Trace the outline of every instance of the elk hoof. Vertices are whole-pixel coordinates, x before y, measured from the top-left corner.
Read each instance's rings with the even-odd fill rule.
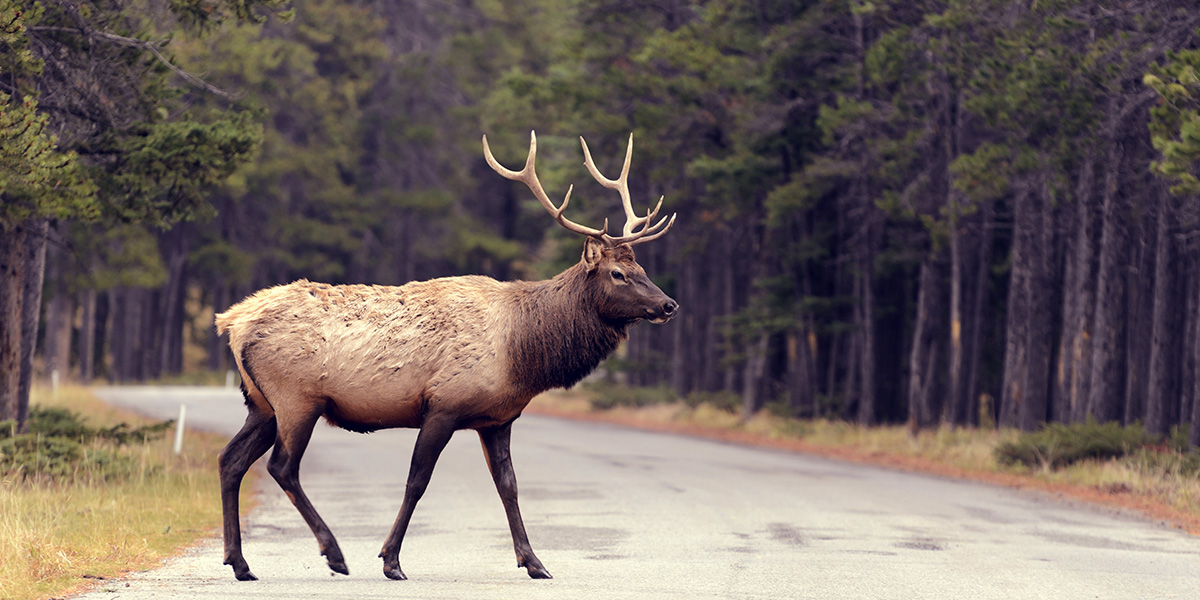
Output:
[[[349,575],[349,570],[346,564],[343,556],[340,550],[335,543],[321,553],[326,557],[328,566],[332,571],[345,575]]]
[[[551,574],[539,563],[527,565],[527,572],[530,577],[534,579],[552,579]]]
[[[398,565],[390,567],[386,566],[383,571],[387,578],[400,581],[406,580],[407,578]]]
[[[230,565],[233,569],[235,577],[238,581],[255,581],[259,579],[251,573],[245,560],[239,556],[233,559],[227,559],[224,564]]]

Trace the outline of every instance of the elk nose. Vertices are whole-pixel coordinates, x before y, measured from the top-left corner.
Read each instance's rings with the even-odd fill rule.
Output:
[[[673,300],[669,299],[662,305],[663,314],[668,317],[673,316],[678,308],[678,304]]]

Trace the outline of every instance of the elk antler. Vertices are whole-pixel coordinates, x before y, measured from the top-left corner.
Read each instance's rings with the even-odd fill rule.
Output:
[[[620,176],[615,180],[608,179],[599,172],[594,163],[584,137],[580,137],[586,166],[594,178],[606,188],[618,190],[626,218],[621,238],[608,238],[613,245],[624,243],[634,245],[650,241],[663,235],[674,223],[677,214],[672,214],[669,219],[665,216],[656,223],[651,224],[661,208],[664,197],[660,197],[659,204],[644,217],[638,217],[632,205],[628,184],[628,175],[632,155],[633,135],[631,132],[628,143],[626,155]],[[633,231],[640,226],[641,230]]]
[[[632,207],[627,180],[632,150],[632,133],[630,139],[624,166],[620,177],[615,181],[605,178],[595,167],[585,141],[580,138],[585,156],[585,164],[596,180],[606,187],[618,190],[627,219],[622,236],[614,237],[607,233],[608,222],[606,218],[602,229],[595,229],[575,223],[563,216],[573,189],[570,185],[561,205],[556,207],[548,197],[535,173],[536,144],[536,133],[531,131],[530,148],[525,166],[521,171],[512,171],[500,165],[491,153],[485,134],[483,138],[483,147],[486,161],[492,169],[505,178],[525,183],[542,205],[562,227],[570,231],[594,238],[609,246],[624,244],[634,245],[658,238],[668,230],[675,221],[675,213],[669,219],[665,217],[653,225],[649,224],[657,215],[662,204],[662,197],[657,206],[644,217],[638,217]],[[634,231],[639,225],[641,229]]]

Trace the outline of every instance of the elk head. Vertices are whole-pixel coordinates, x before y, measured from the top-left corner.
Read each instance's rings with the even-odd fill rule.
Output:
[[[658,324],[667,322],[677,311],[679,305],[654,284],[636,261],[632,246],[661,237],[674,223],[676,214],[654,221],[661,209],[663,198],[644,217],[639,217],[633,208],[628,187],[628,175],[631,161],[633,137],[629,138],[625,160],[620,176],[615,180],[604,177],[595,166],[586,143],[580,136],[586,166],[594,178],[603,186],[618,191],[627,220],[620,236],[609,235],[607,218],[600,230],[584,226],[565,218],[564,214],[574,186],[570,186],[560,206],[555,206],[548,197],[535,173],[536,135],[531,131],[530,148],[524,168],[518,172],[502,167],[492,155],[485,135],[483,141],[485,158],[490,167],[505,178],[526,184],[559,225],[570,231],[586,236],[585,245],[580,264],[586,275],[586,283],[601,318],[612,322],[627,323],[642,319]]]

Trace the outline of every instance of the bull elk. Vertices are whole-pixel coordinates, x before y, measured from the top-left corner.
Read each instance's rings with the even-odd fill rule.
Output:
[[[224,526],[225,559],[238,580],[255,580],[241,551],[238,492],[246,470],[273,445],[267,469],[307,522],[333,572],[349,574],[336,540],[303,491],[298,478],[300,462],[318,418],[323,416],[330,424],[361,433],[395,427],[419,428],[400,511],[379,555],[387,578],[404,580],[398,555],[415,506],[423,494],[440,453],[456,429],[472,429],[478,432],[492,477],[504,505],[518,563],[533,578],[551,578],[529,544],[518,506],[516,481],[509,453],[511,425],[535,395],[552,388],[569,387],[581,380],[626,339],[629,327],[642,319],[661,325],[674,315],[679,305],[653,284],[635,258],[632,246],[661,237],[674,224],[675,214],[655,221],[663,201],[640,217],[632,206],[627,181],[634,139],[630,136],[622,172],[615,181],[597,171],[585,141],[580,137],[587,169],[603,186],[618,191],[627,219],[621,235],[580,225],[564,217],[572,187],[558,207],[551,202],[535,174],[536,136],[532,134],[527,160],[521,172],[508,171],[495,160],[483,136],[485,161],[503,177],[526,184],[559,225],[586,238],[580,262],[550,280],[501,282],[484,276],[447,277],[398,286],[331,285],[301,281],[261,290],[215,317],[218,333],[227,332],[240,374],[249,417],[219,456]]]

